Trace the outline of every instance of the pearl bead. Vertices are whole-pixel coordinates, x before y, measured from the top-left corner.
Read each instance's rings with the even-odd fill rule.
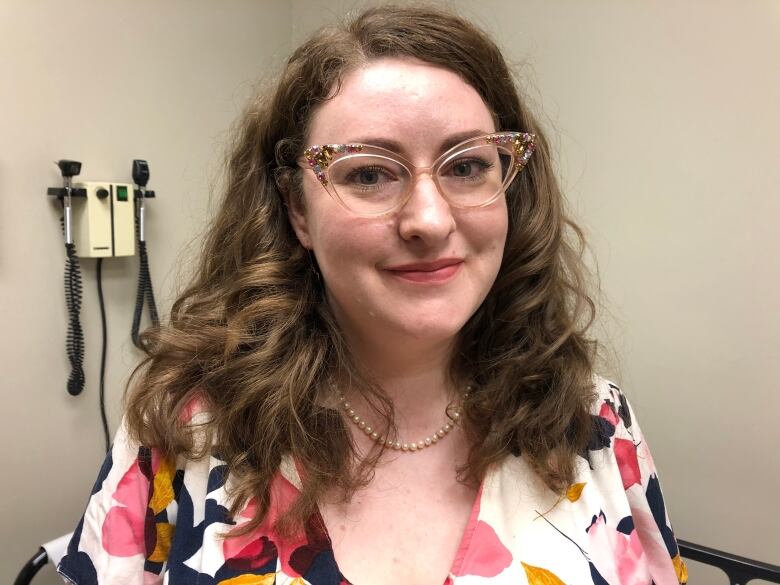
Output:
[[[339,393],[338,396],[341,406],[350,419],[373,440],[382,445],[397,451],[412,452],[418,451],[437,443],[447,435],[460,421],[462,417],[462,406],[456,409],[452,409],[450,416],[451,420],[445,423],[441,428],[422,440],[408,443],[402,443],[397,440],[393,440],[382,437],[358,415],[346,399],[343,394]],[[473,388],[470,384],[463,395],[462,404],[468,397]]]

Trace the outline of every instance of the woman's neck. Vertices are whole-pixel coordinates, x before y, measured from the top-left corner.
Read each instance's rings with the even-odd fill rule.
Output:
[[[411,440],[424,438],[437,430],[447,421],[445,411],[448,405],[462,394],[465,388],[457,388],[450,377],[450,364],[453,340],[426,343],[415,339],[393,340],[385,337],[379,343],[346,334],[348,344],[360,367],[368,373],[371,379],[379,385],[393,403],[399,437]],[[356,412],[370,424],[376,416],[360,393],[344,387],[343,394]]]

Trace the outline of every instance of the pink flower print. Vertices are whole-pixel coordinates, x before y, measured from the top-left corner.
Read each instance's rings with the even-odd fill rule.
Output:
[[[102,526],[102,545],[105,551],[114,556],[125,557],[146,553],[145,532],[146,517],[149,494],[149,480],[140,470],[138,460],[136,460],[121,479],[112,498],[118,503],[109,509]]]
[[[616,585],[650,585],[651,577],[647,567],[644,550],[638,534],[633,528],[629,534],[621,533],[613,527],[607,525],[606,518],[603,512],[598,516],[594,518],[587,530],[591,561],[599,573],[608,583]]]
[[[179,413],[179,421],[182,423],[190,423],[195,416],[200,413],[205,411],[205,400],[201,391],[196,391],[188,400]]]
[[[608,402],[604,402],[601,407],[599,412],[599,416],[610,422],[613,426],[618,427],[619,419],[616,413],[612,404]]]
[[[646,558],[646,562],[652,577],[653,582],[657,585],[678,585],[679,582],[673,564],[669,562],[670,558],[669,552],[659,533],[657,523],[651,513],[634,509],[632,513],[636,533],[641,539]]]
[[[303,576],[290,566],[290,558],[295,550],[307,544],[306,534],[300,534],[289,540],[282,539],[274,530],[274,525],[283,512],[290,506],[299,493],[298,489],[278,472],[271,483],[271,505],[262,523],[253,531],[242,536],[226,538],[223,544],[223,554],[229,567],[239,569],[261,567],[277,555],[284,573],[291,577]],[[256,511],[256,501],[252,498],[239,515],[247,520],[253,517]]]
[[[623,487],[627,490],[631,486],[636,484],[641,485],[641,475],[637,455],[637,448],[631,440],[616,438],[614,441],[614,451],[623,483]]]
[[[511,552],[502,544],[493,527],[479,519],[470,540],[472,544],[467,550],[465,557],[455,573],[456,576],[472,575],[484,577],[494,577],[498,575],[512,563],[513,558]]]
[[[277,549],[274,542],[264,535],[260,536],[254,532],[240,537],[231,537],[229,542],[225,542],[223,549],[226,565],[232,569],[237,570],[253,570],[261,567],[273,559],[277,557]]]

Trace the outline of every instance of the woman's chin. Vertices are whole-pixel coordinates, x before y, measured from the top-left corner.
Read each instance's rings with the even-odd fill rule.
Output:
[[[450,341],[458,335],[466,320],[447,318],[443,315],[433,318],[429,315],[420,315],[419,317],[397,322],[391,325],[389,329],[394,330],[400,338],[406,338],[411,343],[421,343],[427,345],[434,345]]]

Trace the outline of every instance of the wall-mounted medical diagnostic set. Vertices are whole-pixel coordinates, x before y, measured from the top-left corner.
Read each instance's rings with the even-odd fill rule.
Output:
[[[85,386],[84,365],[84,337],[80,321],[82,288],[79,258],[96,258],[98,292],[103,328],[103,348],[101,361],[100,402],[107,451],[109,442],[104,400],[104,386],[107,330],[102,289],[102,259],[135,255],[137,246],[140,259],[137,295],[131,333],[132,342],[140,348],[139,330],[143,306],[147,304],[150,320],[154,326],[160,325],[150,276],[145,234],[145,213],[147,200],[155,197],[155,192],[146,189],[150,174],[147,161],[134,159],[132,166],[132,183],[121,181],[76,181],[81,171],[81,163],[73,160],[58,160],[57,164],[63,180],[63,186],[48,188],[48,195],[57,199],[62,207],[61,225],[65,241],[66,257],[65,280],[65,298],[68,315],[68,329],[66,341],[66,350],[70,363],[71,370],[67,383],[67,391],[74,396],[79,395]]]

